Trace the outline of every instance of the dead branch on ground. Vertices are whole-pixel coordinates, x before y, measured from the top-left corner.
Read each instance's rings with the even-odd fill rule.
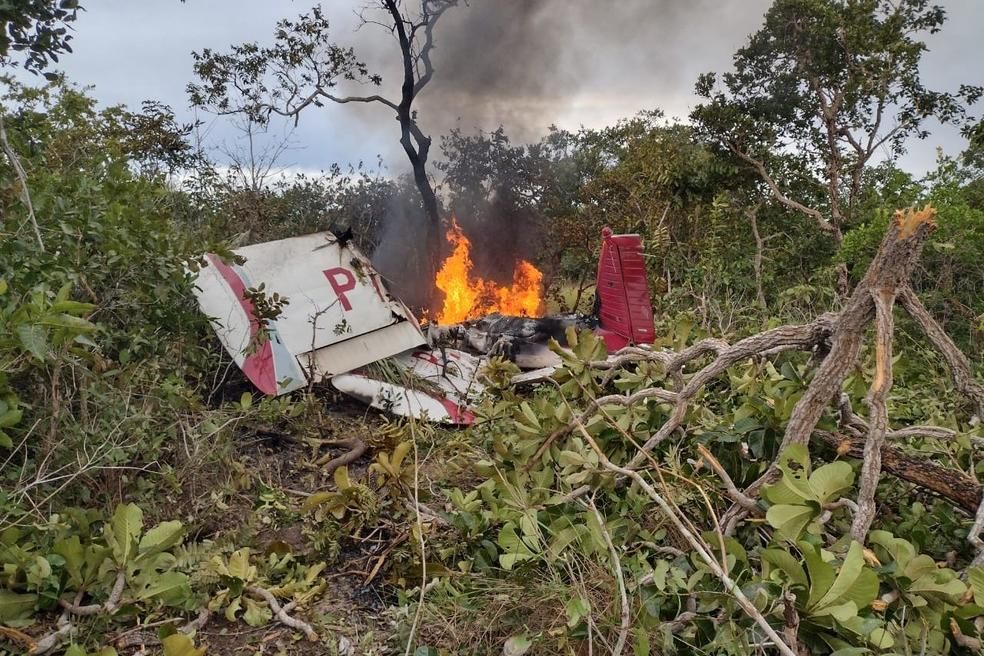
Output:
[[[357,437],[353,437],[331,442],[330,443],[350,450],[334,458],[331,453],[325,455],[317,459],[314,464],[320,467],[324,476],[329,476],[337,469],[342,466],[346,466],[353,463],[361,457],[367,451],[367,446],[364,441]],[[327,444],[330,442],[324,441],[323,444]]]
[[[661,364],[674,390],[652,387],[627,395],[613,395],[595,399],[566,425],[547,437],[531,460],[538,463],[557,442],[607,406],[628,406],[654,399],[671,406],[670,417],[645,442],[625,467],[618,468],[622,482],[649,461],[651,452],[683,428],[693,401],[709,383],[740,362],[789,350],[814,351],[823,358],[807,388],[795,406],[787,424],[780,450],[816,439],[836,449],[839,454],[862,459],[860,487],[851,535],[863,543],[876,511],[875,491],[883,470],[918,485],[980,519],[970,538],[984,561],[984,509],[981,486],[969,476],[908,455],[887,442],[910,437],[953,438],[957,434],[949,429],[930,426],[915,426],[893,430],[889,425],[887,401],[892,387],[892,349],[895,327],[893,315],[897,300],[947,363],[956,389],[972,403],[978,416],[984,418],[984,386],[974,378],[969,362],[908,286],[924,242],[935,227],[935,209],[928,205],[920,210],[897,211],[866,273],[838,314],[823,314],[810,323],[780,327],[747,337],[732,345],[717,339],[706,339],[678,353],[635,347],[624,349],[607,361],[587,363],[595,369],[612,370],[641,361]],[[873,325],[875,332],[875,374],[865,401],[870,413],[867,420],[855,414],[841,391],[845,378],[857,369],[864,336]],[[725,484],[734,505],[721,519],[724,527],[733,527],[741,516],[756,511],[756,498],[762,486],[778,478],[777,463],[772,463],[765,474],[741,492],[712,459],[705,458]],[[840,412],[840,434],[817,430],[819,420],[834,407]],[[684,367],[708,355],[712,361],[686,376]],[[569,493],[568,500],[578,499],[592,490],[588,485]]]
[[[275,618],[284,625],[290,628],[303,632],[309,641],[314,642],[318,640],[318,635],[308,623],[293,617],[288,614],[296,604],[292,602],[282,606],[271,592],[263,588],[255,586],[252,586],[247,589],[250,593],[263,599],[271,609]]]
[[[721,582],[727,592],[733,596],[740,607],[760,628],[784,656],[798,656],[796,652],[778,635],[761,613],[744,594],[740,587],[722,568],[720,564],[711,556],[709,548],[686,526],[684,521],[665,498],[635,470],[617,466],[609,460],[604,452],[591,436],[582,423],[578,422],[576,426],[579,433],[596,453],[602,466],[608,470],[632,480],[658,505],[664,514],[687,541],[712,572]]]

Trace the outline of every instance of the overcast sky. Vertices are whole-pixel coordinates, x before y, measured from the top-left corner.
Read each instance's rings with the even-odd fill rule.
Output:
[[[450,10],[437,30],[436,76],[420,102],[422,123],[436,137],[455,125],[468,132],[504,124],[508,133],[521,139],[538,137],[550,125],[599,127],[644,109],[661,108],[671,117],[685,117],[696,100],[692,90],[698,73],[728,68],[731,55],[760,24],[769,0],[471,0],[471,6]],[[221,50],[241,41],[269,41],[276,20],[309,10],[314,0],[112,0],[89,0],[76,25],[75,52],[63,60],[62,70],[76,83],[95,86],[94,94],[103,104],[122,103],[138,106],[143,99],[157,99],[173,106],[183,119],[193,118],[184,88],[192,78],[191,51],[209,48]],[[392,173],[404,170],[396,123],[386,107],[348,105],[319,108],[303,116],[293,136],[295,147],[284,156],[284,165],[316,171],[336,162],[373,162],[382,154]],[[955,90],[960,83],[984,84],[984,0],[941,0],[950,17],[942,33],[929,38],[930,51],[923,66],[924,83],[936,89]],[[400,56],[391,35],[372,25],[359,29],[355,11],[364,0],[331,0],[320,3],[332,20],[336,42],[353,45],[371,67],[384,73],[383,92],[396,95],[397,78],[388,74]],[[937,147],[956,154],[964,142],[954,130],[939,130],[927,141],[914,144],[902,165],[920,173],[933,165]],[[223,119],[200,115],[209,125],[209,145],[231,144],[236,134]]]

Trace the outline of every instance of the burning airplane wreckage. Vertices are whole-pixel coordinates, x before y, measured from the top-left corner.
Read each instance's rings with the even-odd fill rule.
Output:
[[[511,285],[499,285],[473,276],[469,240],[455,224],[446,235],[453,248],[437,273],[436,286],[445,295],[442,310],[423,326],[403,302],[391,295],[368,259],[354,245],[326,232],[247,246],[235,251],[237,264],[210,254],[198,275],[194,290],[220,341],[251,383],[264,395],[282,395],[324,380],[340,391],[386,413],[462,426],[474,422],[473,406],[484,391],[480,373],[489,357],[504,356],[526,371],[512,379],[515,384],[534,382],[550,375],[561,360],[547,345],[552,337],[562,343],[567,328],[592,329],[603,338],[611,354],[626,346],[645,346],[654,342],[654,325],[640,237],[603,231],[594,311],[588,316],[574,315],[539,316],[542,310],[542,274],[529,262],[519,261]],[[254,289],[287,300],[278,313],[265,312]]]

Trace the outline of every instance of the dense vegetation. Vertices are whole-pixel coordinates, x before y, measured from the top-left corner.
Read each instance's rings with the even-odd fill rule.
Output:
[[[140,108],[108,107],[47,68],[70,50],[66,34],[76,3],[31,1],[0,5],[3,66],[49,72],[33,86],[3,78],[0,179],[0,648],[12,653],[125,654],[144,646],[175,656],[233,653],[246,641],[256,653],[422,654],[779,653],[741,598],[799,654],[979,653],[984,640],[984,570],[971,528],[974,511],[886,471],[877,485],[878,515],[862,540],[852,539],[853,503],[863,475],[860,454],[822,439],[780,450],[790,418],[828,347],[741,358],[696,393],[672,438],[649,452],[641,475],[667,508],[640,484],[621,485],[603,463],[624,466],[673,416],[666,398],[631,404],[609,401],[688,380],[714,357],[709,351],[678,373],[645,358],[603,369],[604,346],[590,335],[571,336],[575,347],[551,383],[520,391],[506,385],[512,365],[494,360],[487,375],[493,388],[473,429],[452,431],[370,415],[322,385],[279,399],[258,398],[215,342],[190,290],[201,254],[317,230],[348,231],[394,281],[405,280],[388,234],[428,220],[418,181],[379,169],[333,167],[318,176],[276,177],[272,160],[234,156],[230,167],[215,162],[168,107],[150,100]],[[449,133],[435,143],[433,178],[441,216],[456,215],[474,235],[499,234],[476,252],[529,257],[544,271],[553,310],[588,311],[601,227],[644,235],[660,348],[676,354],[711,337],[729,341],[838,310],[861,280],[899,208],[932,204],[938,217],[910,281],[915,293],[980,373],[984,342],[984,125],[968,118],[980,89],[931,92],[918,77],[922,35],[944,28],[944,13],[922,0],[777,0],[726,76],[703,76],[696,86],[704,101],[685,124],[650,110],[603,129],[553,130],[537,144],[515,144],[503,129],[481,134]],[[981,410],[962,396],[945,363],[908,318],[898,315],[889,408],[892,427],[937,426],[892,441],[902,456],[940,468],[961,485],[980,488]],[[930,118],[965,125],[967,149],[920,178],[895,165],[909,139],[925,136]],[[847,401],[862,414],[877,355],[869,343],[841,386]],[[762,489],[747,517],[728,525],[729,507],[775,461],[780,475]],[[356,464],[338,468],[332,457],[353,437],[371,447]],[[818,436],[842,429],[833,405],[820,421]],[[410,302],[424,307],[430,299],[398,284]],[[248,139],[263,116],[240,116]],[[364,74],[350,52],[332,51]]]

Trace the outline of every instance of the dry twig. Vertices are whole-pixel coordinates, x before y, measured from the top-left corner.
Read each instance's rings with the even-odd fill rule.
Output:
[[[309,641],[314,642],[318,640],[318,635],[308,623],[290,616],[288,612],[295,605],[292,603],[282,607],[273,594],[269,591],[263,588],[256,586],[251,586],[247,590],[253,594],[260,597],[267,603],[277,620],[286,626],[293,629],[303,632]]]
[[[711,555],[703,543],[687,528],[682,520],[665,499],[635,470],[617,466],[609,460],[604,452],[593,439],[582,423],[578,423],[577,428],[579,432],[599,457],[599,461],[606,469],[632,480],[657,504],[712,572],[722,583],[726,591],[733,596],[738,604],[753,620],[784,656],[799,656],[782,639],[758,610],[744,594],[738,584],[726,574],[719,564]]]
[[[612,653],[616,655],[621,655],[628,637],[628,633],[631,627],[631,616],[622,567],[620,558],[607,529],[605,520],[592,499],[590,503],[590,507],[598,523],[609,550],[619,589],[620,599],[620,628],[617,640]]]

